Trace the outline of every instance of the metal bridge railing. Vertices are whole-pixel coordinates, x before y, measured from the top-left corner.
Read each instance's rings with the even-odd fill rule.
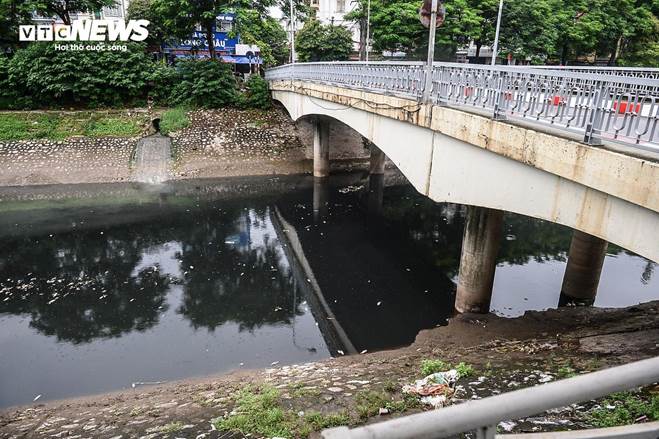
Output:
[[[659,69],[615,69],[542,67],[489,66],[451,63],[435,63],[433,68],[431,98],[433,103],[467,110],[476,109],[488,112],[497,119],[520,119],[579,134],[589,143],[597,143],[605,139],[659,151]],[[296,80],[323,83],[386,94],[393,94],[420,99],[423,92],[426,70],[421,62],[388,62],[376,63],[354,62],[332,62],[328,63],[301,63],[273,68],[266,72],[266,80]]]
[[[511,392],[479,400],[473,400],[460,404],[352,429],[341,427],[325,430],[322,434],[322,439],[418,439],[443,438],[475,430],[478,438],[494,438],[499,421],[528,417],[555,408],[603,397],[612,393],[659,382],[659,357],[652,358],[567,379]],[[632,435],[630,429],[611,430],[608,434],[599,436],[589,435],[578,437],[642,437],[655,438],[659,437],[659,423],[652,423],[639,435]]]

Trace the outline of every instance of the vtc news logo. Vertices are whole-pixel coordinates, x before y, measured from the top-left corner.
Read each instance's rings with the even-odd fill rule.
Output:
[[[21,25],[19,28],[19,41],[120,41],[124,42],[133,41],[138,42],[143,41],[148,37],[149,33],[147,27],[151,23],[147,20],[131,20],[127,23],[123,21],[99,20],[76,20],[70,25],[59,24],[37,25]]]

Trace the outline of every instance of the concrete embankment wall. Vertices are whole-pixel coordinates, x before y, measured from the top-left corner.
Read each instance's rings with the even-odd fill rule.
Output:
[[[293,174],[308,173],[312,168],[312,129],[308,120],[295,124],[282,109],[276,108],[265,113],[229,109],[217,110],[200,110],[189,113],[190,126],[172,135],[172,158],[168,173],[171,180],[253,175]],[[140,138],[107,138],[72,138],[58,141],[46,140],[14,141],[0,142],[0,186],[12,186],[130,182],[137,180],[135,153]],[[336,170],[352,166],[342,162],[356,159],[367,160],[369,153],[360,134],[339,122],[331,124],[331,137],[337,146],[332,157],[337,160]]]

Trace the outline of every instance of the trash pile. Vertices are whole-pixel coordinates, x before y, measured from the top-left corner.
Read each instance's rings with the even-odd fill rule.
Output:
[[[445,372],[440,372],[434,373],[410,385],[403,386],[403,393],[421,396],[420,401],[424,404],[432,406],[434,408],[441,408],[448,404],[455,392],[455,384],[459,377],[458,370],[450,370]]]

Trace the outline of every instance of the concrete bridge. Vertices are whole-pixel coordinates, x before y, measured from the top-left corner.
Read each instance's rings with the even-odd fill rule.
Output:
[[[266,74],[274,99],[282,103],[294,121],[308,116],[314,120],[314,177],[329,176],[329,123],[335,119],[351,127],[378,147],[372,148],[371,173],[375,176],[383,174],[386,154],[419,192],[438,202],[450,202],[471,205],[465,228],[456,302],[458,311],[488,312],[499,244],[501,239],[503,210],[567,225],[575,230],[561,292],[567,300],[594,301],[608,241],[659,263],[659,70],[609,69],[556,70],[548,68],[495,67],[436,63],[432,73],[432,89],[429,100],[421,100],[425,71],[420,63],[303,63],[270,69]]]

